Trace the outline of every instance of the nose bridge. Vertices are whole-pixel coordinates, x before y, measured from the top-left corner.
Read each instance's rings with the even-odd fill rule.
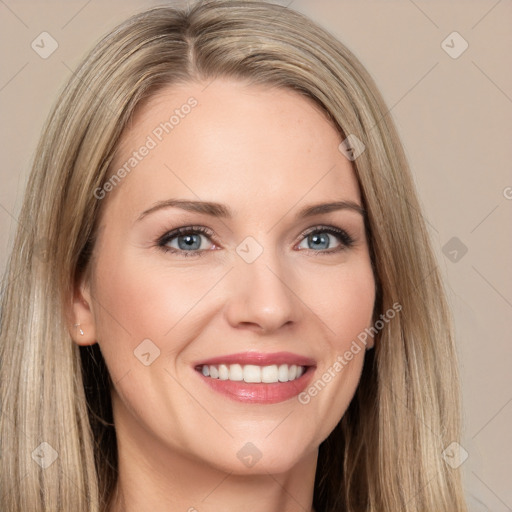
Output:
[[[298,316],[299,302],[293,292],[292,273],[279,256],[279,252],[269,245],[265,247],[254,239],[247,237],[237,248],[237,255],[235,259],[235,268],[231,278],[233,280],[229,295],[227,312],[230,323],[234,325],[245,323],[255,324],[265,331],[272,331],[289,322],[297,320]]]

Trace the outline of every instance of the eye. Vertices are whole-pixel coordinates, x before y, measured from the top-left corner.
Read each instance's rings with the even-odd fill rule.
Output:
[[[200,226],[190,226],[177,228],[165,233],[157,242],[157,246],[165,252],[169,252],[185,256],[202,256],[206,252],[216,247],[210,240],[215,235],[210,229]],[[346,231],[332,226],[317,226],[300,236],[303,239],[298,248],[312,251],[321,254],[327,254],[341,251],[352,246],[354,241]],[[210,242],[210,246],[204,247],[206,240]]]
[[[352,246],[354,241],[347,232],[338,228],[331,226],[317,226],[312,230],[303,234],[304,239],[297,248],[311,250],[317,252],[326,253],[337,252]]]
[[[192,226],[188,227],[181,227],[168,232],[157,241],[157,246],[165,252],[179,253],[185,256],[200,255],[210,248],[204,246],[203,240],[208,240],[213,236],[213,232],[206,228],[199,226]]]

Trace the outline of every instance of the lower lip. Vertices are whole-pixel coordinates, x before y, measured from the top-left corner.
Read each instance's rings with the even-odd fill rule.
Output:
[[[199,376],[211,389],[236,401],[260,404],[270,404],[282,402],[290,399],[300,394],[307,386],[311,380],[315,369],[314,367],[308,367],[303,375],[293,381],[272,383],[247,383],[243,381],[238,381],[222,380],[204,376],[201,372],[195,370]]]

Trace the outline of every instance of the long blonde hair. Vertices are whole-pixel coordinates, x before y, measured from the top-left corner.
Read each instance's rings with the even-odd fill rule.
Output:
[[[64,89],[47,120],[35,157],[5,278],[1,312],[0,369],[1,400],[0,435],[1,504],[3,512],[48,511],[98,512],[108,510],[116,480],[117,454],[109,392],[111,381],[97,345],[79,348],[70,338],[70,306],[77,277],[88,270],[101,204],[93,193],[107,181],[116,146],[136,107],[162,87],[225,76],[291,89],[316,102],[344,137],[354,134],[367,148],[353,163],[367,214],[367,229],[377,286],[375,319],[399,302],[403,309],[376,336],[375,348],[367,354],[358,391],[340,423],[320,446],[313,501],[316,512],[462,512],[466,510],[459,473],[444,462],[441,452],[459,436],[459,394],[456,355],[444,293],[404,153],[391,117],[370,75],[347,48],[307,18],[285,7],[256,1],[207,0],[184,10],[160,6],[133,16],[102,39],[80,65]],[[39,449],[51,460],[55,450],[57,459],[45,468],[36,463]]]

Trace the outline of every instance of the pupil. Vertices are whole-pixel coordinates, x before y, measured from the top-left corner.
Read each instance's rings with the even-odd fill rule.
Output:
[[[328,236],[324,235],[314,234],[315,235],[310,235],[310,239],[317,248],[321,246],[321,248],[328,248],[329,242]]]
[[[200,239],[197,235],[193,234],[195,235],[183,235],[182,237],[178,238],[178,244],[181,250],[182,249],[198,249],[200,244]],[[193,238],[196,237],[195,239]]]

